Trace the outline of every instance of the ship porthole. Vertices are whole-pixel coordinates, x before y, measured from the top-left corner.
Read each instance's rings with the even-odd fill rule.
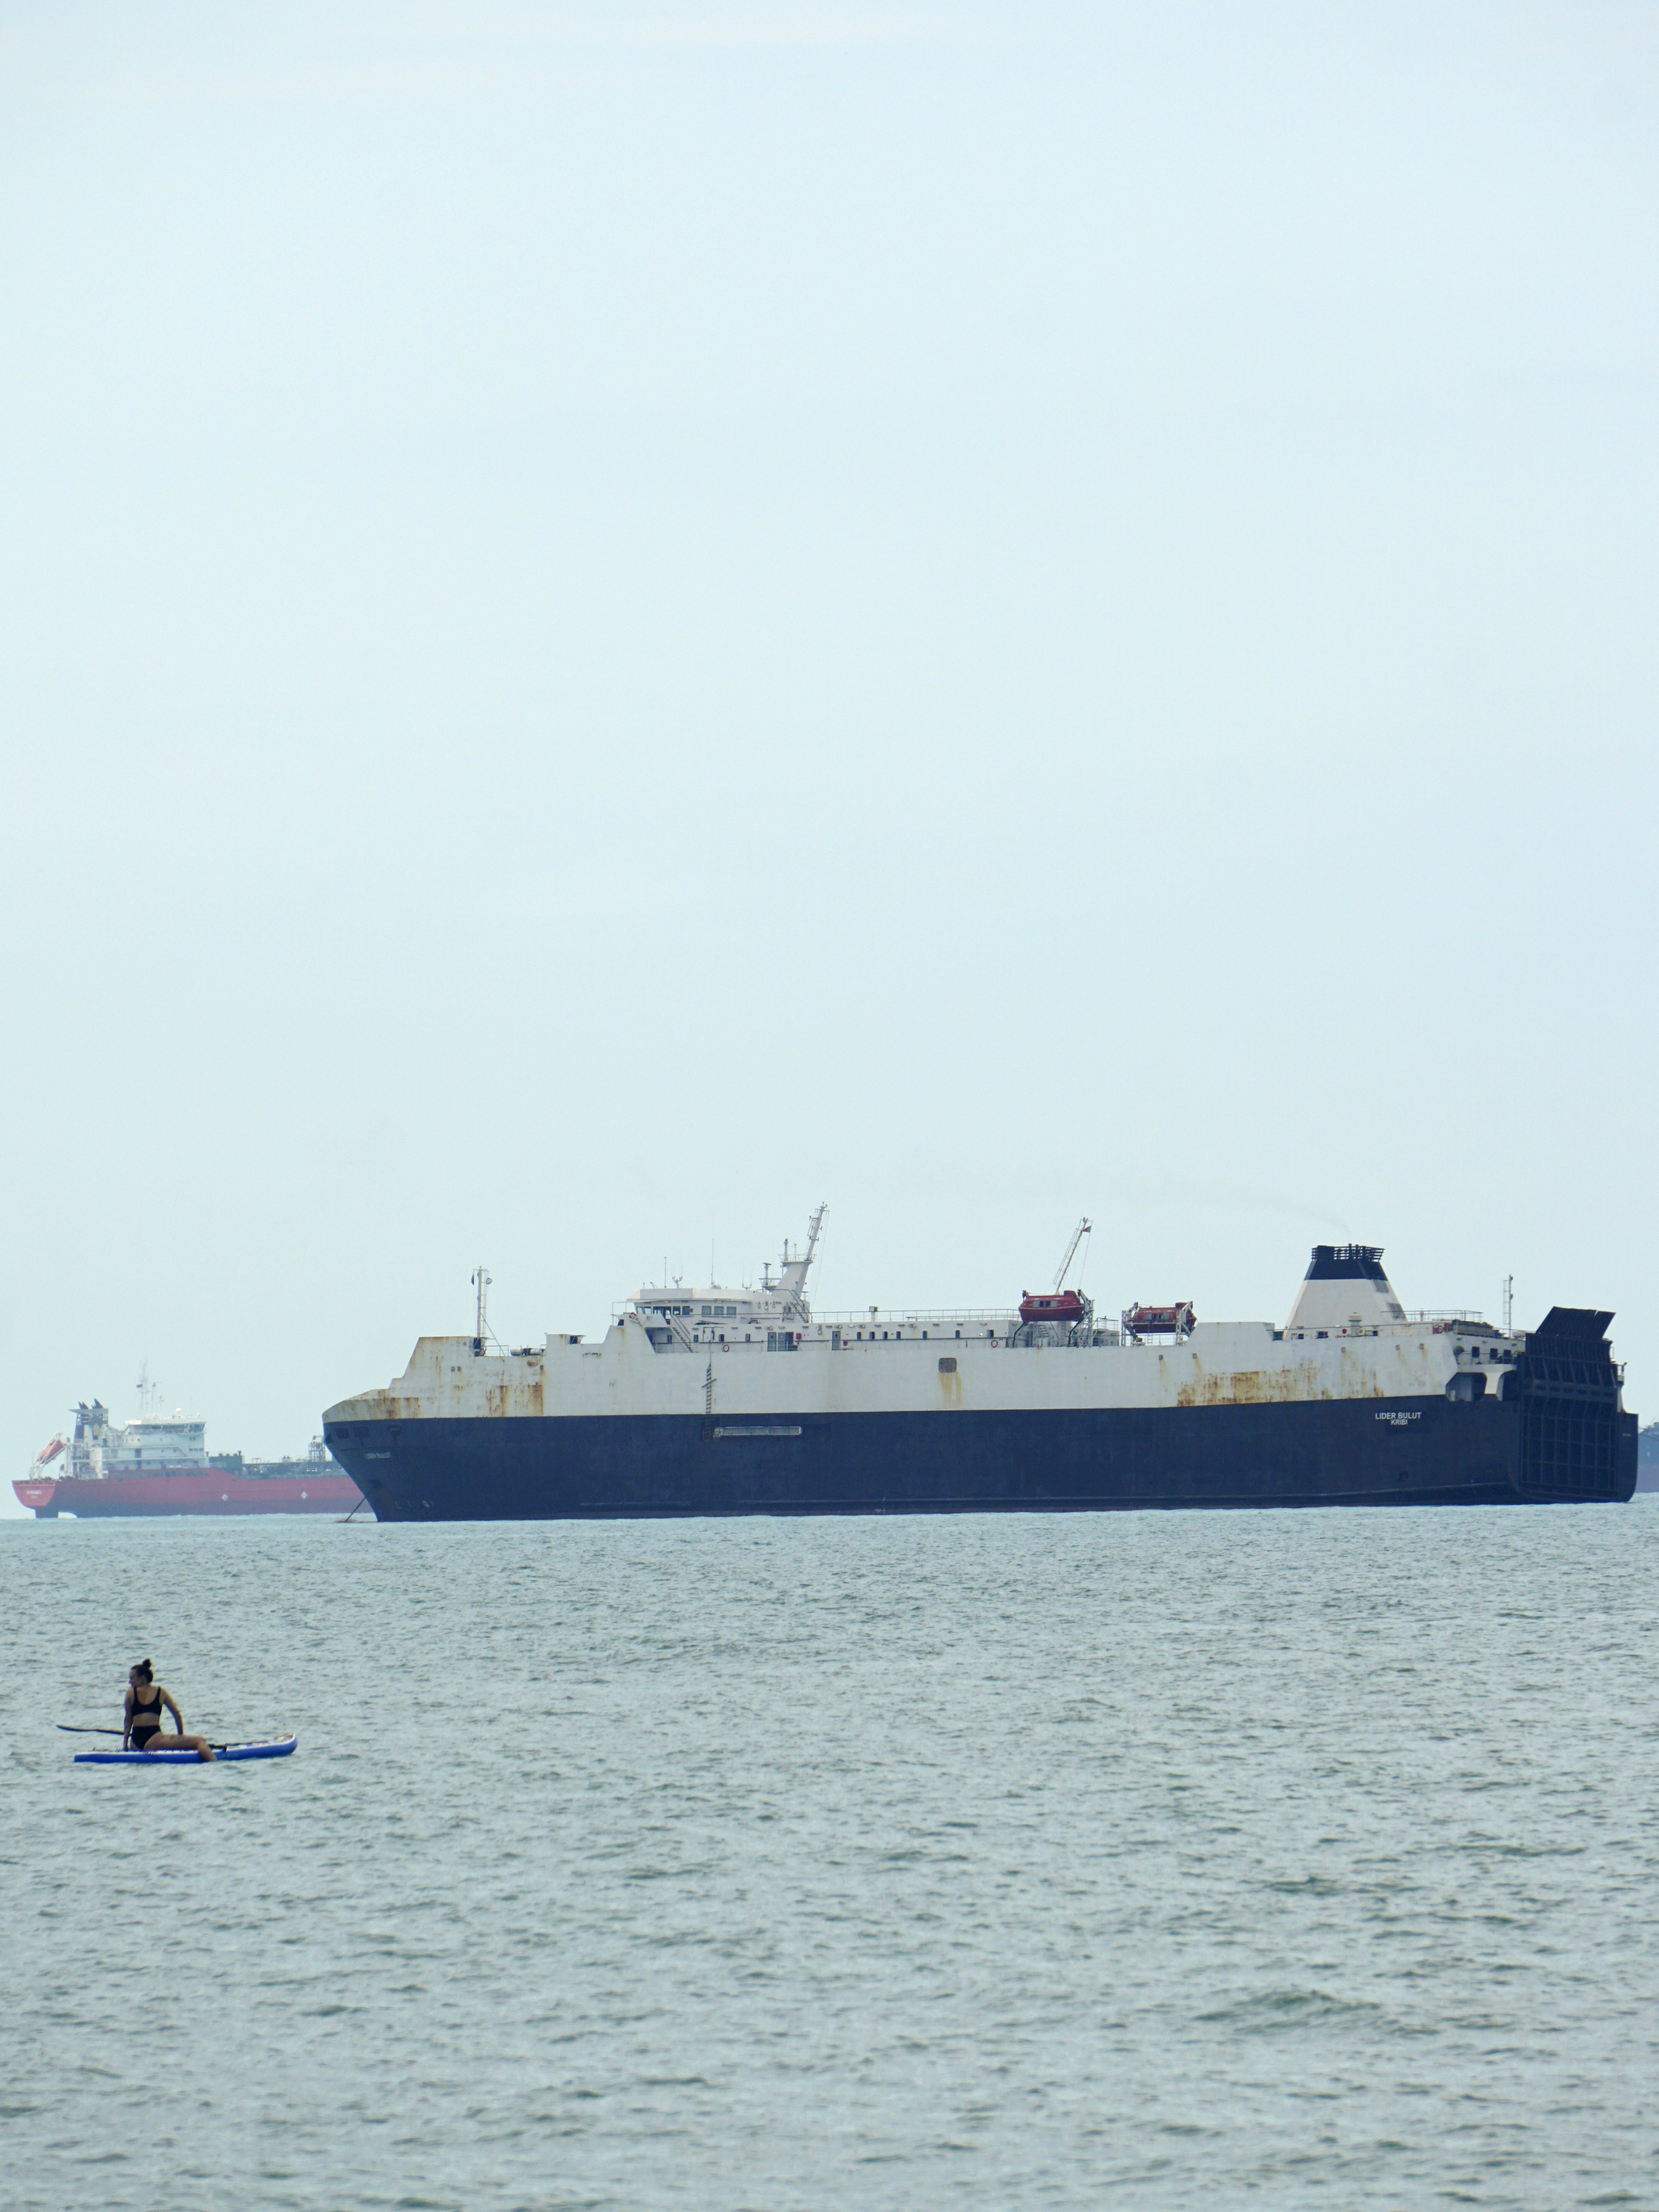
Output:
[[[228,1502],[228,1493],[222,1493],[222,1502]]]
[[[303,1502],[308,1498],[308,1493],[302,1490],[301,1497]]]

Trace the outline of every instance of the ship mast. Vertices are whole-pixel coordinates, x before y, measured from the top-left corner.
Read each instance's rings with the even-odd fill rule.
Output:
[[[477,1321],[473,1348],[475,1355],[482,1356],[484,1347],[486,1332],[487,1294],[492,1279],[481,1264],[475,1271],[471,1279],[476,1289]]]
[[[808,1242],[804,1255],[798,1247],[792,1259],[787,1238],[777,1288],[783,1293],[786,1310],[792,1305],[798,1309],[804,1321],[811,1318],[804,1293],[806,1279],[815,1255],[828,1204],[821,1204],[810,1220]]]

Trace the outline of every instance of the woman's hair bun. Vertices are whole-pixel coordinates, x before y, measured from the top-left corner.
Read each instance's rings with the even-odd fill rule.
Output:
[[[153,1680],[153,1665],[150,1658],[145,1657],[137,1663],[135,1670],[147,1680]]]

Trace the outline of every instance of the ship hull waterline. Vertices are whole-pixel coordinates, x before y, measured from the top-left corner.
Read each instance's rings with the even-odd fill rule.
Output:
[[[1635,1492],[1637,1416],[1618,1411],[1588,1418],[1576,1448],[1542,1466],[1528,1444],[1523,1403],[1438,1396],[1197,1407],[731,1415],[724,1420],[679,1414],[328,1420],[325,1441],[383,1522],[599,1518],[1624,1502]]]

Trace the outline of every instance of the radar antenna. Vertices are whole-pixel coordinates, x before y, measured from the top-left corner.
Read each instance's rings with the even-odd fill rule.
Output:
[[[150,1380],[147,1359],[141,1363],[141,1370],[136,1387],[139,1402],[139,1418],[143,1420],[153,1417],[155,1401],[161,1396],[160,1386]]]

